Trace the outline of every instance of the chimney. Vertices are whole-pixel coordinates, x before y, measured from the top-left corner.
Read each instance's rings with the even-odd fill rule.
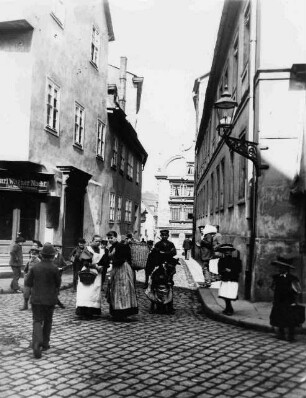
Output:
[[[125,111],[126,95],[126,77],[127,61],[127,57],[120,57],[120,69],[119,88],[119,104],[122,110]]]

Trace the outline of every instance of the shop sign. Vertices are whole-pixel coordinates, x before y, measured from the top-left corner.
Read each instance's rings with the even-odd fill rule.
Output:
[[[40,193],[44,193],[48,192],[48,181],[46,181],[34,178],[30,178],[26,179],[24,178],[0,177],[0,190],[19,191],[28,191]]]

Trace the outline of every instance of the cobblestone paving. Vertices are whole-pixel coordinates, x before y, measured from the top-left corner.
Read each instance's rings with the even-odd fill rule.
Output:
[[[138,290],[140,314],[129,322],[121,323],[112,321],[108,315],[108,305],[103,298],[103,315],[99,320],[81,321],[74,316],[75,296],[71,290],[61,291],[61,299],[66,305],[66,310],[56,309],[50,349],[41,359],[34,359],[29,345],[31,337],[31,311],[19,311],[22,299],[21,295],[0,295],[0,397],[119,397],[178,397],[182,398],[197,397],[216,397],[220,398],[235,397],[289,398],[306,397],[306,347],[304,337],[298,335],[298,341],[293,344],[276,340],[273,335],[248,330],[216,322],[206,317],[202,312],[200,303],[192,282],[184,265],[178,267],[176,278],[175,301],[176,315],[152,315],[148,313],[149,303],[144,294],[141,274],[139,275]]]

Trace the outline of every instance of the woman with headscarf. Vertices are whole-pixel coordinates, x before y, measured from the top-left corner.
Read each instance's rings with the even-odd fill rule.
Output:
[[[91,245],[85,248],[80,256],[80,260],[82,264],[81,270],[79,273],[79,280],[77,285],[76,304],[76,314],[81,317],[88,318],[101,315],[101,291],[103,263],[103,256],[105,255],[105,251],[100,248],[101,237],[98,235],[94,235]]]
[[[210,258],[211,260],[214,255],[214,249],[213,238],[217,231],[216,227],[215,227],[211,225],[206,225],[203,230],[202,233],[202,237],[200,243],[196,244],[200,247],[200,256],[202,263],[202,269],[204,277],[204,287],[210,287],[211,285],[211,278],[209,270],[209,264]]]
[[[110,278],[106,296],[109,304],[110,314],[115,320],[124,320],[127,316],[138,314],[138,306],[136,294],[134,273],[131,267],[131,250],[129,245],[117,241],[117,235],[116,231],[110,231],[107,235],[108,240],[110,245],[108,255],[109,261],[111,265]]]

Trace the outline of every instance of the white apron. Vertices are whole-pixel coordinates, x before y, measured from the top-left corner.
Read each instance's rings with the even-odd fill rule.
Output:
[[[76,307],[101,308],[101,286],[102,278],[101,273],[94,269],[90,271],[93,272],[97,275],[94,281],[91,285],[85,285],[78,279],[77,291],[76,298]],[[88,245],[87,250],[93,254],[92,264],[97,264],[101,259],[105,251],[101,248],[99,253],[94,252],[94,250]],[[87,268],[83,267],[82,270]]]

